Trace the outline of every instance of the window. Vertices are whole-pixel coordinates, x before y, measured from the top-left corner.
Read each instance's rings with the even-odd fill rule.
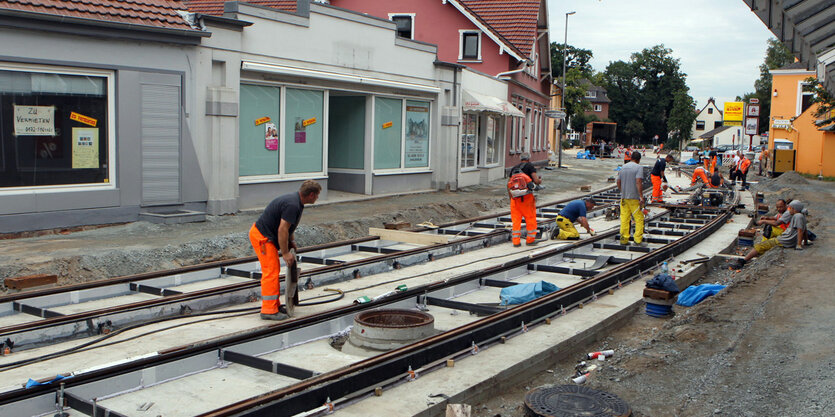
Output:
[[[813,104],[812,101],[814,97],[813,86],[807,83],[802,83],[801,92],[801,96],[799,102],[799,112],[796,114],[799,115],[804,112]]]
[[[597,91],[593,91],[589,90],[585,92],[587,93],[586,94],[585,97],[588,98],[596,98],[597,96]]]
[[[500,159],[501,128],[501,119],[493,116],[487,116],[487,123],[484,151],[485,156],[484,165],[491,165],[499,163]]]
[[[708,109],[708,114],[713,114],[713,108],[708,108],[707,111]]]
[[[390,98],[375,97],[374,138],[374,169],[392,169],[401,167],[402,131],[402,110],[403,100]]]
[[[12,67],[0,68],[0,174],[0,188],[78,185],[103,185],[112,186],[114,139],[111,133],[112,117],[112,74],[108,72],[42,69],[33,72],[30,65],[27,69]]]
[[[414,39],[414,14],[389,14],[389,18],[395,23],[396,27],[396,32],[397,36],[409,39]]]
[[[429,167],[429,162],[430,112],[430,102],[425,102],[408,100],[406,103],[406,123],[405,168]]]
[[[594,111],[597,112],[602,112],[602,105],[599,104],[595,104],[594,107]]]
[[[240,96],[239,151],[239,175],[243,177],[266,176],[278,176],[288,174],[319,173],[324,171],[324,120],[324,91],[242,84]],[[285,109],[284,120],[280,119],[280,109],[283,105]]]
[[[516,150],[517,127],[518,122],[516,117],[512,117],[511,123],[510,136],[509,148],[511,152],[515,152]]]
[[[714,124],[714,129],[718,128],[723,126],[723,121],[715,121]]]
[[[461,153],[461,168],[470,168],[475,167],[476,159],[476,153],[478,126],[478,115],[471,113],[464,113],[462,122]]]
[[[704,130],[705,128],[705,121],[698,120],[697,122],[696,120],[696,130]]]
[[[463,29],[460,33],[460,47],[459,60],[481,60],[481,52],[480,37],[481,33],[477,31],[464,31]]]

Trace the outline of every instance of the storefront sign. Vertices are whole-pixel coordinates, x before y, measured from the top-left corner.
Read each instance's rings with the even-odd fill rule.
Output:
[[[772,126],[775,129],[782,129],[790,131],[792,131],[792,128],[791,121],[787,119],[774,119]]]
[[[406,130],[405,163],[405,168],[428,167],[429,163],[429,103],[408,101],[406,108]],[[389,122],[387,124],[391,125],[393,123]]]
[[[383,123],[382,128],[385,129],[389,128],[393,126],[393,122],[390,121],[390,122]]]
[[[266,123],[265,130],[265,148],[268,150],[274,151],[278,149],[278,135],[276,125],[273,123]]]
[[[254,122],[256,126],[260,126],[259,125],[272,121],[270,117],[263,117],[256,119],[255,122]]]
[[[55,106],[24,106],[14,105],[14,126],[15,136],[55,136],[54,118]]]
[[[317,121],[318,120],[314,117],[315,118],[310,118],[303,121],[302,126],[305,127],[316,123]]]
[[[744,110],[744,102],[725,102],[724,105],[724,126],[740,126],[742,125]]]
[[[80,123],[85,124],[89,126],[96,127],[97,123],[97,119],[96,119],[86,116],[73,112],[71,112],[70,117],[71,120],[76,121]]]
[[[72,169],[95,169],[99,168],[99,134],[98,129],[92,128],[86,128],[72,127]]]

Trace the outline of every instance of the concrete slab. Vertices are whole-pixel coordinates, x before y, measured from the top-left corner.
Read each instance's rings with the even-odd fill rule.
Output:
[[[60,306],[50,307],[49,310],[66,315],[85,312],[97,309],[101,309],[161,298],[158,296],[138,292],[122,296],[113,297],[73,304],[69,304]]]
[[[213,288],[229,285],[232,285],[245,282],[252,282],[252,279],[230,276],[228,277],[220,278],[196,282],[168,288],[168,289],[185,293],[198,291]]]

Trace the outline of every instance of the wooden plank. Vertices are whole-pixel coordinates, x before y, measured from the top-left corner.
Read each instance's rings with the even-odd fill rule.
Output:
[[[444,244],[448,243],[451,236],[443,235],[420,233],[398,230],[392,230],[376,228],[369,228],[369,234],[373,236],[378,236],[382,239],[407,243],[420,244]]]
[[[24,276],[18,277],[7,278],[3,281],[5,286],[10,289],[24,289],[39,286],[53,284],[57,283],[57,275],[51,274],[39,274],[37,275]]]

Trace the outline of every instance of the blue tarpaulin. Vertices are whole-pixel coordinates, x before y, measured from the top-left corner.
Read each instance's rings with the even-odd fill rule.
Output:
[[[555,285],[545,281],[541,281],[536,283],[525,283],[503,288],[500,293],[501,305],[521,304],[535,299],[558,290],[560,289]]]
[[[31,379],[30,378],[26,384],[25,388],[29,388],[37,386],[45,385],[58,381],[65,379],[66,377],[61,375],[57,375],[54,379],[44,382],[41,382]]]
[[[703,285],[691,286],[687,288],[678,295],[677,305],[690,307],[697,304],[708,297],[716,294],[727,286],[716,284],[701,284]]]
[[[580,151],[579,153],[578,151],[576,158],[579,159],[585,159],[594,160],[596,159],[594,155],[593,155],[588,151]]]
[[[698,160],[691,158],[683,162],[684,164],[689,165],[698,165],[700,162]]]

